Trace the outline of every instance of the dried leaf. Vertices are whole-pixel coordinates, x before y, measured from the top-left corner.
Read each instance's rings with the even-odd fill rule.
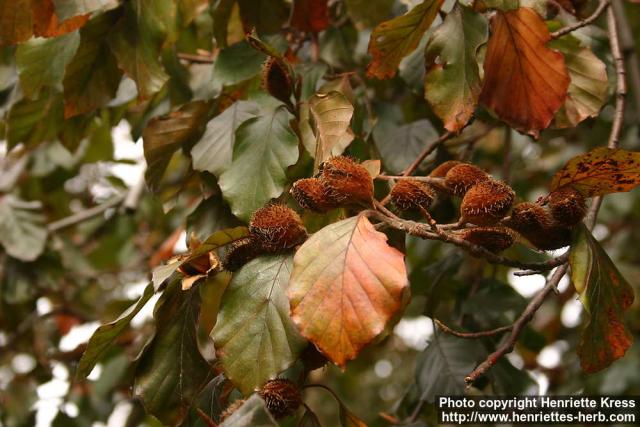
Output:
[[[318,232],[305,242],[295,255],[293,272],[288,292],[291,305],[292,319],[304,336],[314,343],[319,350],[335,363],[343,367],[347,361],[356,357],[360,350],[382,332],[390,319],[402,308],[404,294],[409,291],[403,255],[387,244],[385,235],[375,230],[366,217],[357,216],[329,225]]]
[[[444,0],[424,0],[421,4],[417,5],[406,14],[381,23],[373,31],[370,38],[368,49],[373,58],[367,68],[367,76],[374,78],[384,79],[393,77],[402,59],[414,50],[418,45],[423,34],[432,24]]]
[[[640,184],[640,153],[627,151],[622,149],[612,149],[605,147],[600,147],[581,155],[573,158],[561,169],[554,175],[550,187],[551,191],[570,184],[587,197],[595,196],[618,192],[628,192]]]
[[[491,22],[492,35],[489,40],[484,65],[484,81],[480,98],[480,102],[495,112],[497,116],[518,130],[538,137],[539,131],[549,126],[554,115],[565,101],[570,80],[561,54],[545,46],[551,39],[545,21],[533,10],[525,7],[505,12],[497,10]]]
[[[325,94],[317,94],[313,96],[309,102],[311,113],[317,129],[316,162],[321,163],[329,157],[342,154],[354,138],[354,134],[350,127],[350,123],[353,116],[354,107],[345,95],[337,91],[332,91]]]

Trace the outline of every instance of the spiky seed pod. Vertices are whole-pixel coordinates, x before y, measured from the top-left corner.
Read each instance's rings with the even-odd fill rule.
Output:
[[[228,271],[234,272],[240,269],[244,265],[259,255],[262,251],[259,241],[254,236],[249,236],[236,241],[230,245],[225,255],[223,263],[223,268]]]
[[[466,229],[461,233],[461,237],[465,240],[480,246],[492,252],[500,252],[506,249],[512,245],[514,241],[513,233],[507,227],[475,227],[473,228]]]
[[[252,217],[249,224],[249,231],[259,242],[261,247],[267,252],[272,253],[278,252],[295,246],[301,243],[306,239],[307,235],[306,231],[298,214],[291,209],[283,205],[277,204],[272,204],[264,207],[255,212]]]
[[[280,60],[270,56],[263,65],[262,72],[262,85],[269,94],[278,99],[286,103],[290,103],[290,99],[293,89],[293,81],[289,68]]]
[[[198,275],[207,274],[211,270],[216,269],[220,267],[220,260],[214,252],[209,252],[198,257],[188,262],[181,265],[178,269],[180,272],[187,276],[194,276]]]
[[[541,250],[553,250],[568,246],[571,242],[572,231],[570,227],[558,225],[552,225],[552,226],[545,228],[538,232],[521,232],[522,235],[532,244],[537,248]]]
[[[586,202],[584,196],[572,186],[565,186],[549,194],[547,201],[550,212],[553,217],[558,224],[566,226],[573,226],[579,223],[583,219],[586,214],[587,210]]]
[[[367,169],[357,163],[348,157],[340,156],[334,156],[323,162],[320,168],[321,178],[328,191],[327,196],[337,203],[355,205],[371,205],[373,200],[373,180]]]
[[[445,176],[445,186],[455,195],[462,196],[473,186],[478,183],[490,180],[491,178],[488,174],[474,165],[463,163],[451,167]]]
[[[295,182],[291,188],[290,192],[302,208],[321,213],[326,212],[339,206],[339,204],[329,196],[329,191],[323,181],[317,178],[310,178],[306,179],[301,179]]]
[[[530,202],[523,202],[514,206],[509,219],[505,224],[513,229],[523,234],[528,233],[538,233],[545,229],[553,226],[554,222],[548,210],[539,204]]]
[[[404,211],[422,208],[426,209],[429,207],[435,196],[435,192],[432,187],[425,183],[417,180],[407,180],[399,180],[394,186],[390,194],[391,199],[395,205],[399,209]]]
[[[444,162],[439,165],[429,173],[429,176],[434,177],[445,177],[449,170],[455,166],[462,164],[462,162],[455,160],[450,160]]]
[[[461,220],[478,225],[493,225],[503,218],[510,209],[515,198],[515,193],[507,184],[498,181],[492,180],[479,182],[468,190],[465,195],[460,206]]]
[[[220,416],[220,420],[221,422],[225,420],[229,417],[238,409],[245,403],[245,399],[237,399],[232,403],[222,412]]]
[[[258,393],[265,402],[265,405],[271,414],[277,419],[281,419],[294,413],[300,406],[302,402],[302,397],[299,388],[292,382],[286,379],[279,378],[267,382]]]

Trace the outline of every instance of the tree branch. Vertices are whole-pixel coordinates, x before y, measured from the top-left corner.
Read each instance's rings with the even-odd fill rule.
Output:
[[[588,25],[592,23],[601,16],[604,11],[608,8],[610,4],[610,0],[601,0],[598,6],[591,16],[579,21],[574,24],[560,29],[550,34],[551,38],[555,39],[572,32],[578,29]]]
[[[126,197],[123,195],[119,195],[104,203],[82,211],[72,215],[53,222],[48,225],[47,228],[50,233],[76,224],[87,220],[121,204]]]
[[[452,329],[437,319],[434,319],[434,321],[438,326],[442,330],[447,333],[461,338],[476,338],[487,337],[496,335],[512,330],[514,326],[513,324],[497,328],[490,330],[475,332],[468,332],[470,333],[456,331]]]

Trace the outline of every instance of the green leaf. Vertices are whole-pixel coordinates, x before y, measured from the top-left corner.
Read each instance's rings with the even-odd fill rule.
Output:
[[[213,30],[215,39],[220,48],[225,48],[228,46],[227,39],[229,21],[232,15],[233,8],[236,3],[236,0],[216,0],[211,6],[211,14],[213,21]]]
[[[549,47],[553,48],[563,53],[567,70],[571,79],[565,104],[556,114],[555,125],[560,128],[573,127],[587,118],[596,117],[607,100],[608,88],[608,80],[605,64],[587,47],[583,47],[578,39],[571,35],[566,35],[549,43]]]
[[[100,10],[111,2],[110,0],[53,0],[55,7],[55,12],[58,18],[61,22],[67,19],[78,15],[82,15]]]
[[[174,31],[176,11],[174,0],[135,0],[125,4],[125,13],[109,34],[108,41],[113,53],[117,59],[119,67],[132,79],[136,82],[141,99],[146,99],[160,90],[169,78],[164,70],[160,61],[160,52],[163,44],[168,34]]]
[[[370,38],[368,50],[373,58],[367,67],[367,76],[374,78],[384,79],[393,77],[402,59],[417,47],[423,34],[432,24],[444,0],[425,0],[411,9],[408,13],[379,24],[373,31]]]
[[[223,200],[219,192],[202,201],[194,211],[190,213],[186,220],[186,233],[188,237],[194,235],[198,240],[203,240],[218,231],[240,225],[241,223],[238,219],[233,216],[228,206]]]
[[[634,298],[633,289],[621,274],[598,242],[582,224],[576,232],[569,254],[569,260],[571,267],[571,279],[589,316],[589,320],[581,335],[581,340],[577,350],[583,370],[588,373],[600,371],[623,356],[631,345],[633,337],[624,322],[624,312],[632,305]]]
[[[9,255],[23,261],[33,261],[43,252],[47,237],[47,230],[44,224],[44,216],[39,212],[42,205],[38,202],[27,202],[19,199],[11,195],[0,195],[0,243]]]
[[[348,15],[358,26],[370,28],[374,27],[389,17],[391,13],[394,2],[393,0],[377,0],[373,2],[366,0],[345,0]]]
[[[122,75],[117,66],[116,60],[107,43],[107,35],[112,29],[120,14],[119,9],[98,15],[89,21],[80,31],[80,44],[73,59],[67,66],[63,80],[65,103],[65,117],[70,117],[80,114],[91,112],[98,108],[107,104],[115,97]]]
[[[196,170],[209,172],[219,177],[222,173],[228,169],[232,161],[232,155],[235,142],[235,133],[238,127],[245,121],[258,115],[259,109],[255,102],[247,101],[237,101],[221,113],[208,122],[205,132],[202,137],[193,147],[191,151],[191,155],[193,160],[193,168]]]
[[[138,361],[135,373],[134,394],[140,398],[147,412],[153,415],[165,424],[179,425],[187,414],[190,407],[202,389],[212,377],[213,370],[200,353],[197,341],[196,328],[200,307],[199,289],[193,288],[189,291],[181,291],[179,281],[174,281],[163,293],[154,310],[156,333],[153,339],[144,349]]]
[[[175,152],[182,147],[186,148],[201,135],[205,127],[205,121],[208,116],[211,104],[204,101],[195,101],[184,105],[176,111],[150,120],[144,130],[142,135],[145,158],[148,166],[145,175],[146,181],[152,191],[157,191],[159,184],[170,161]]]
[[[284,0],[238,0],[240,8],[240,12],[244,25],[249,28],[255,28],[259,34],[269,34],[278,32],[289,16],[289,8],[287,4]]]
[[[445,128],[452,132],[458,132],[466,125],[473,115],[476,108],[481,90],[481,85],[477,55],[478,48],[486,42],[488,34],[488,24],[485,17],[469,8],[457,4],[452,11],[448,13],[442,25],[438,27],[431,37],[425,51],[427,70],[425,78],[425,96],[431,105],[436,115],[443,120]]]
[[[270,199],[280,196],[286,182],[286,169],[297,161],[299,155],[297,138],[290,127],[289,122],[292,117],[283,106],[274,109],[265,111],[258,117],[251,118],[240,125],[236,132],[236,141],[233,151],[233,160],[230,168],[220,176],[219,184],[225,198],[230,203],[233,213],[240,218],[247,221],[252,213],[261,207]]]
[[[266,56],[262,53],[252,48],[249,43],[244,40],[221,50],[213,66],[213,83],[225,86],[231,86],[254,77],[259,73]]]
[[[20,45],[16,51],[16,63],[22,88],[26,96],[30,98],[36,98],[43,87],[54,88],[62,82],[66,66],[72,59],[80,43],[80,34],[75,31],[62,36],[51,38],[34,38]]]
[[[61,128],[64,121],[63,112],[63,100],[60,94],[43,91],[38,99],[35,100],[23,99],[14,104],[9,112],[7,120],[7,129],[6,136],[9,148],[13,148],[19,143],[23,143],[28,146],[32,147],[42,142],[54,140]]]
[[[78,365],[76,373],[76,378],[81,379],[88,376],[96,364],[106,353],[116,339],[125,329],[131,321],[153,296],[155,290],[151,282],[146,287],[138,302],[130,307],[115,320],[109,323],[100,326],[93,334],[90,339]]]
[[[411,164],[422,151],[428,142],[435,141],[438,137],[438,133],[431,123],[427,119],[423,119],[397,127],[380,122],[374,129],[373,134],[375,143],[379,150],[386,170],[393,173],[399,173]]]
[[[222,423],[221,422],[220,427],[276,427],[279,425],[272,417],[266,408],[263,400],[256,394],[254,394],[248,399]]]
[[[327,93],[317,94],[312,97],[309,102],[311,114],[314,120],[316,127],[317,142],[315,159],[318,164],[330,157],[342,154],[344,151],[354,139],[354,134],[350,127],[350,123],[353,116],[354,108],[348,98],[343,94],[337,91],[331,91]]]
[[[429,402],[434,402],[436,397],[440,395],[463,395],[466,387],[464,379],[475,367],[478,361],[483,356],[483,351],[479,342],[475,340],[466,340],[442,333],[437,332],[428,346],[418,357],[416,368],[416,379],[419,391],[421,395],[420,399]]]
[[[285,292],[290,278],[292,263],[292,255],[275,255],[256,258],[241,268],[233,277],[223,297],[222,306],[216,325],[211,334],[215,344],[217,355],[220,360],[225,374],[241,392],[247,395],[292,365],[306,345],[306,341],[300,336],[289,317],[289,303]]]

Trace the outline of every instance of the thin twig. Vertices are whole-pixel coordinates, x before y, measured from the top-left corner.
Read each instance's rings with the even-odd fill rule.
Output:
[[[493,336],[512,330],[514,325],[513,324],[496,328],[495,329],[476,332],[462,332],[453,330],[438,319],[434,319],[434,321],[438,326],[442,330],[447,333],[461,338],[477,338]]]
[[[418,168],[424,159],[428,156],[441,144],[453,136],[455,135],[450,132],[446,132],[439,137],[439,138],[428,145],[425,148],[407,168],[403,171],[402,175],[407,176],[412,175],[414,171]]]
[[[88,209],[84,210],[72,215],[53,222],[48,225],[47,228],[49,232],[54,232],[87,220],[121,204],[126,197],[123,195],[119,195],[106,202]]]
[[[183,53],[177,53],[177,57],[180,59],[188,61],[193,63],[210,64],[214,62],[214,57],[212,56],[199,55],[195,54]]]
[[[203,421],[208,427],[218,427],[218,425],[214,420],[210,418],[208,414],[207,414],[200,408],[196,407],[196,412],[197,414]]]
[[[554,39],[558,38],[590,24],[600,17],[602,14],[608,7],[610,3],[610,0],[601,0],[598,6],[591,16],[579,21],[574,24],[560,29],[550,34],[551,38]]]

